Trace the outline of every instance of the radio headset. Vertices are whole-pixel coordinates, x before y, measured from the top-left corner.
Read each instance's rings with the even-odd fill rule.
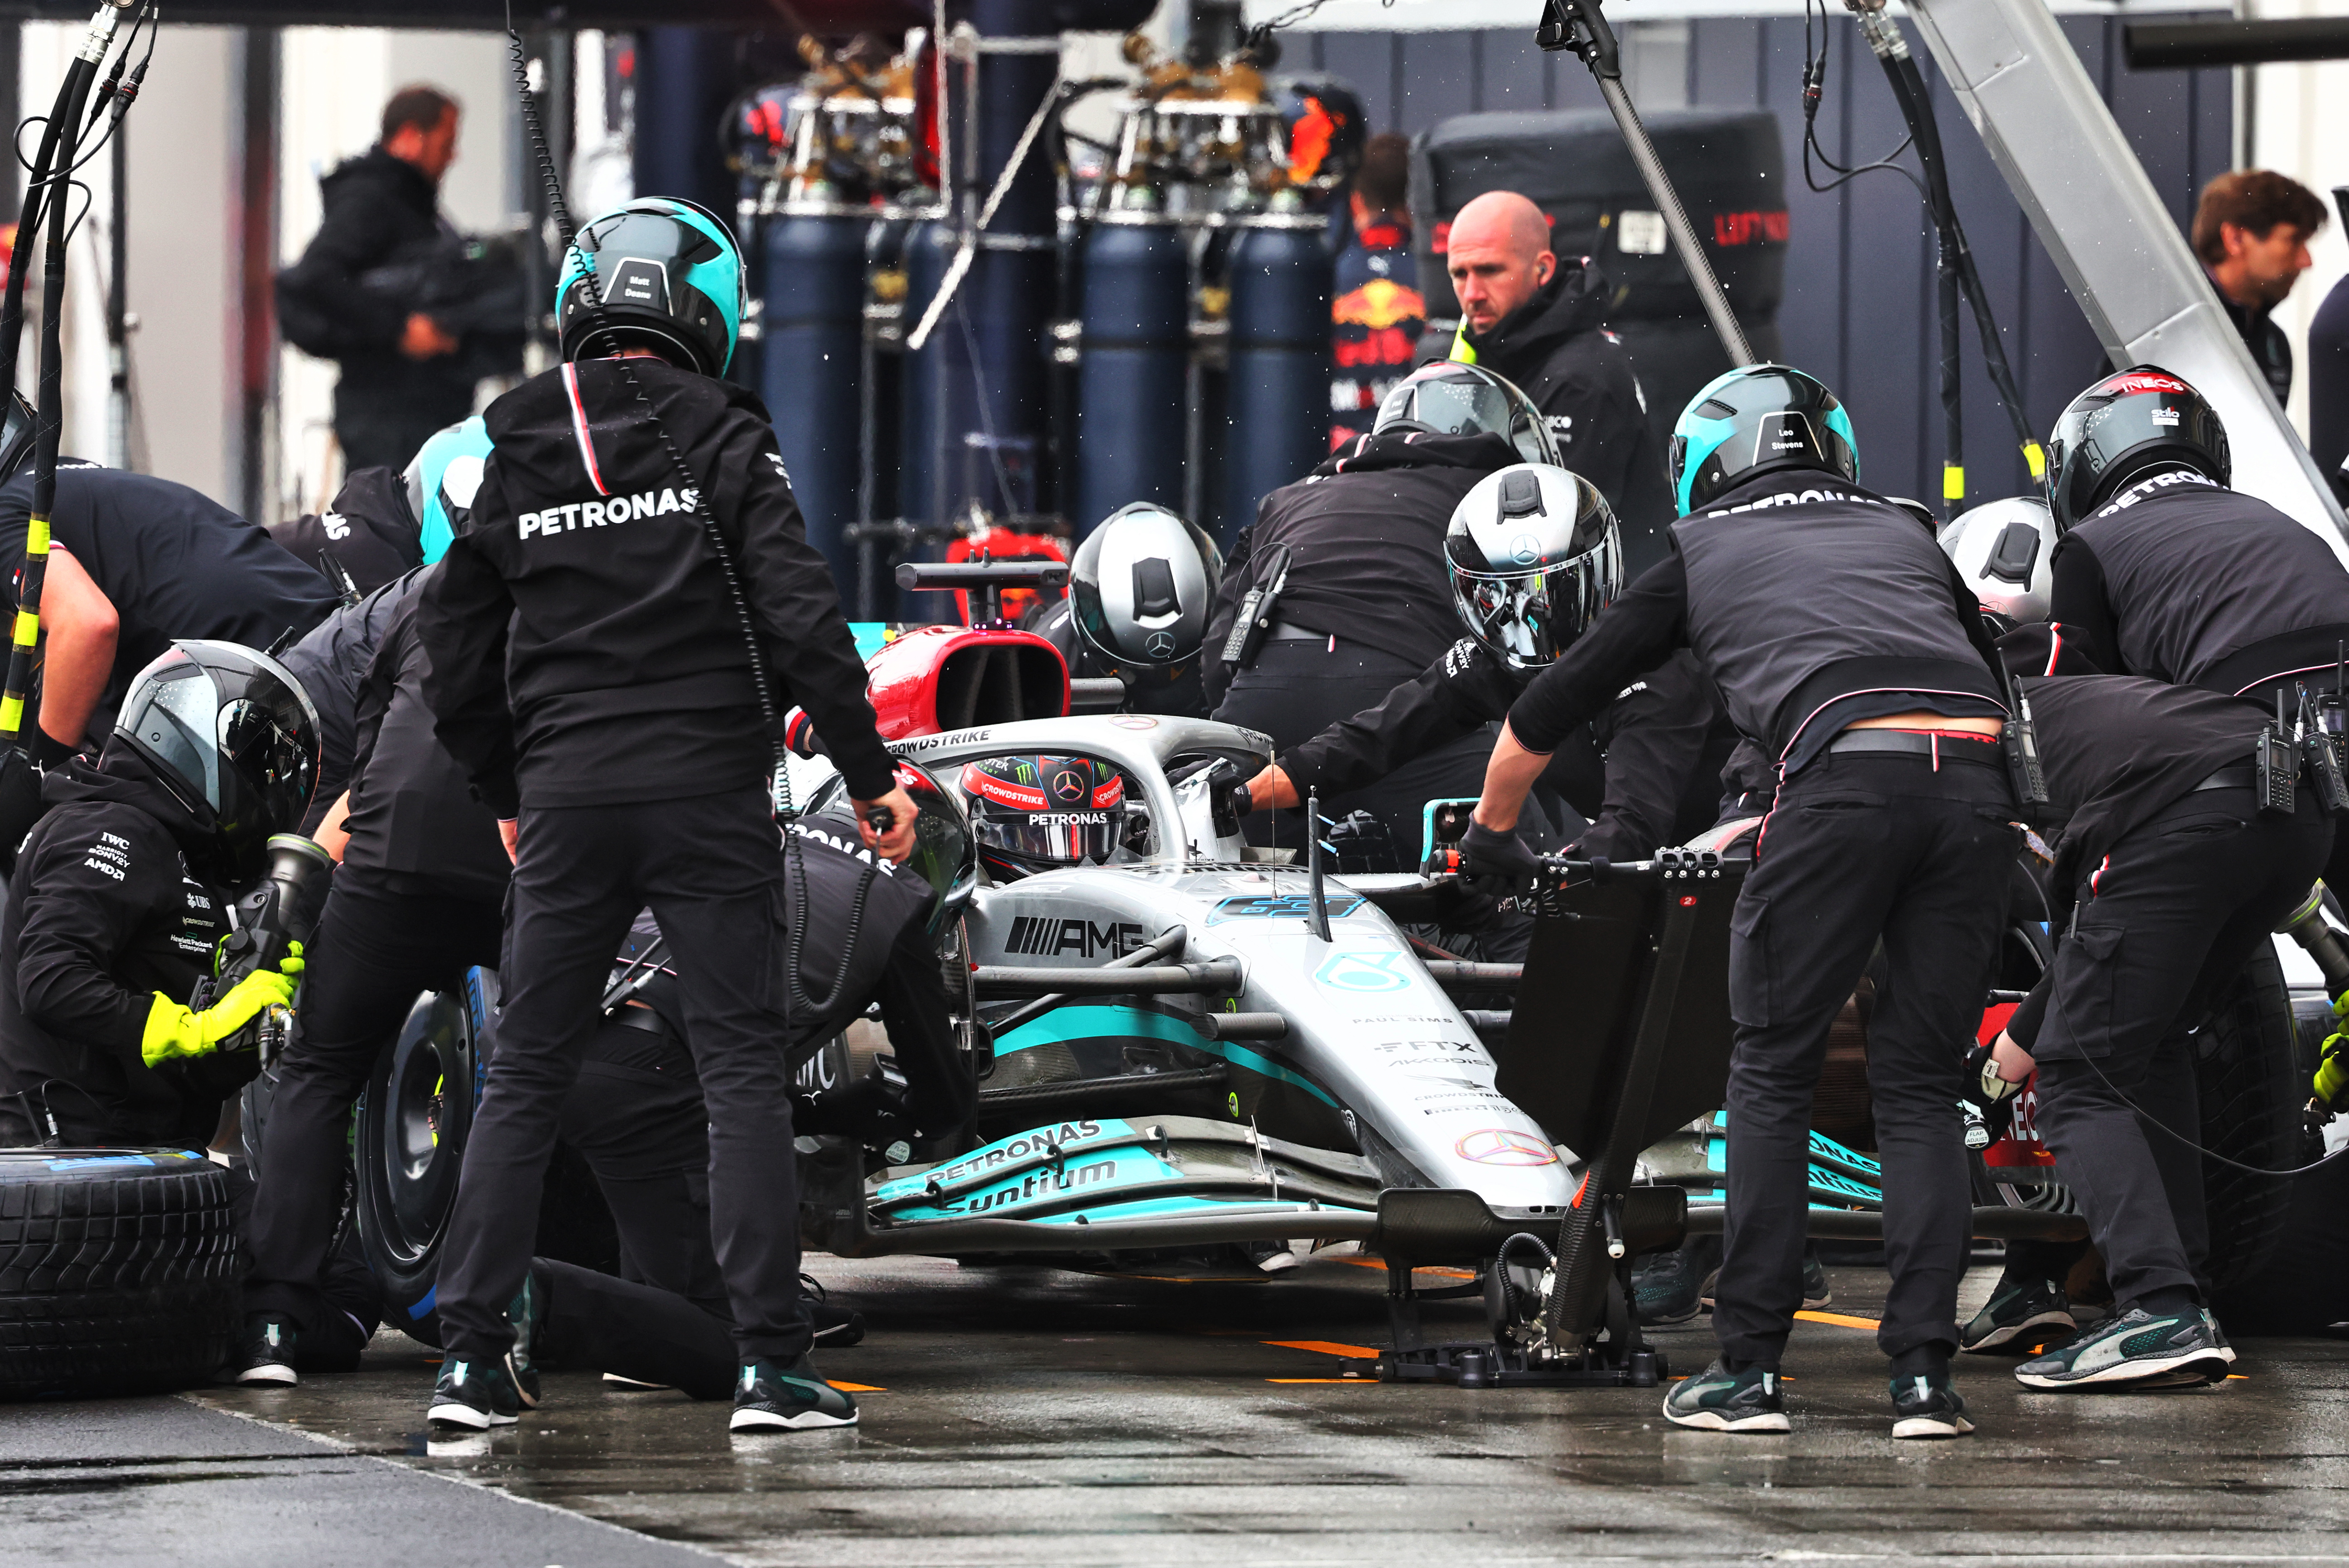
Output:
[[[693,502],[694,513],[716,556],[746,651],[763,732],[771,747],[773,763],[771,807],[781,831],[790,875],[804,899],[808,884],[789,775],[784,727],[775,703],[770,672],[731,548],[709,505],[706,485],[687,462],[625,356],[612,359],[642,408],[645,419]],[[594,260],[579,244],[529,80],[526,49],[513,24],[510,3],[505,15],[515,90],[560,245],[578,261],[584,284],[583,298],[596,336],[616,348],[619,341],[606,318],[600,280]],[[860,879],[846,929],[840,971],[823,998],[813,997],[806,991],[799,970],[806,921],[804,912],[788,909],[785,971],[790,1003],[809,1017],[833,1007],[849,973],[870,890],[878,873],[877,857]],[[894,813],[877,806],[864,819],[878,836],[895,827]]]

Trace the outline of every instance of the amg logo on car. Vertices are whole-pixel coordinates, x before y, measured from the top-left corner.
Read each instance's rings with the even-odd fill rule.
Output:
[[[1097,924],[1082,919],[1022,916],[1014,919],[1005,949],[1006,952],[1035,956],[1050,956],[1073,952],[1089,959],[1099,955],[1121,957],[1143,945],[1142,928],[1136,921]]]
[[[1077,1187],[1112,1180],[1117,1168],[1114,1160],[1104,1160],[1054,1173],[1049,1170],[1030,1172],[1019,1185],[976,1196],[966,1205],[953,1212],[976,1213],[1027,1201],[1040,1194],[1048,1196]]]

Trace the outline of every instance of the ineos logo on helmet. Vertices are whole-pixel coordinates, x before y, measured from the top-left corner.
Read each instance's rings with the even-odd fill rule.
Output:
[[[2231,482],[2231,458],[2227,434],[2216,410],[2191,384],[2158,367],[2137,365],[2104,379],[2076,398],[2059,418],[2047,444],[2047,500],[2056,528],[2067,531],[2137,483],[2161,472],[2185,471],[2223,487]]]

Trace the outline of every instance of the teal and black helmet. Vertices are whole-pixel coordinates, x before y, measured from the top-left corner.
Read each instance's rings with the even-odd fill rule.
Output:
[[[1859,473],[1856,440],[1848,419],[1837,398],[1818,379],[1790,367],[1764,363],[1733,369],[1713,379],[1697,393],[1677,421],[1670,445],[1670,465],[1679,514],[1685,515],[1732,487],[1768,472],[1793,468],[1823,471],[1856,482]]]
[[[481,417],[476,415],[442,429],[428,438],[402,475],[412,514],[419,522],[423,563],[429,565],[440,560],[455,535],[465,528],[486,460],[493,448]]]
[[[646,346],[703,375],[720,376],[730,363],[740,332],[745,303],[745,273],[740,251],[723,221],[692,202],[670,197],[640,197],[582,227],[567,257],[557,292],[556,317],[563,357],[567,361],[609,354],[625,346]],[[590,306],[581,253],[591,255],[602,297],[603,329]]]

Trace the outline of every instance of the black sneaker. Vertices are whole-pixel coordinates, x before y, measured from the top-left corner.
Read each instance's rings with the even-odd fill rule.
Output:
[[[2011,1354],[2034,1351],[2037,1347],[2075,1334],[2079,1326],[2063,1290],[2055,1282],[2034,1278],[2015,1280],[2001,1279],[1985,1305],[1961,1331],[1961,1348],[1968,1353],[1988,1353],[2003,1349]]]
[[[1631,1282],[1633,1301],[1639,1322],[1644,1325],[1669,1325],[1686,1322],[1695,1317],[1700,1310],[1700,1287],[1719,1262],[1719,1241],[1712,1237],[1693,1237],[1673,1251],[1651,1256],[1635,1266]]]
[[[1734,1433],[1784,1433],[1790,1430],[1776,1373],[1754,1367],[1730,1374],[1717,1359],[1705,1372],[1676,1382],[1663,1404],[1663,1413],[1675,1424],[1702,1429]]]
[[[730,1429],[734,1432],[802,1430],[857,1425],[858,1412],[853,1397],[825,1382],[804,1354],[787,1366],[762,1359],[741,1364]]]
[[[815,1345],[828,1348],[844,1348],[860,1344],[865,1334],[865,1322],[856,1310],[832,1306],[828,1302],[823,1285],[812,1276],[803,1273],[799,1277],[802,1292],[808,1302]]]
[[[1975,1428],[1966,1417],[1964,1406],[1945,1372],[1938,1376],[1894,1376],[1889,1385],[1895,1417],[1892,1435],[1897,1438],[1943,1438],[1971,1434]]]
[[[293,1364],[298,1335],[297,1327],[289,1320],[272,1314],[249,1314],[234,1380],[239,1386],[291,1386],[298,1385],[298,1376]]]
[[[1834,1297],[1815,1242],[1807,1245],[1803,1255],[1801,1275],[1803,1302],[1801,1310],[1813,1311],[1820,1310],[1832,1303]]]
[[[516,1422],[523,1408],[536,1407],[535,1388],[524,1394],[508,1357],[492,1363],[450,1358],[443,1363],[428,1413],[428,1421],[433,1428],[479,1431]]]
[[[526,1272],[522,1288],[509,1304],[507,1314],[516,1337],[506,1363],[526,1407],[537,1407],[542,1386],[532,1352],[543,1318],[545,1300],[534,1270]]]
[[[1833,1294],[1815,1242],[1806,1246],[1801,1263],[1801,1304],[1798,1310],[1817,1311],[1832,1303]],[[1716,1309],[1716,1288],[1719,1271],[1717,1267],[1705,1276],[1700,1293],[1700,1303],[1703,1309],[1710,1311]]]
[[[2015,1376],[2025,1386],[2046,1389],[2144,1385],[2158,1377],[2164,1386],[2177,1386],[2177,1375],[2198,1370],[2212,1376],[2221,1375],[2236,1355],[2207,1313],[2198,1307],[2176,1314],[2154,1314],[2134,1308],[2017,1366]]]

